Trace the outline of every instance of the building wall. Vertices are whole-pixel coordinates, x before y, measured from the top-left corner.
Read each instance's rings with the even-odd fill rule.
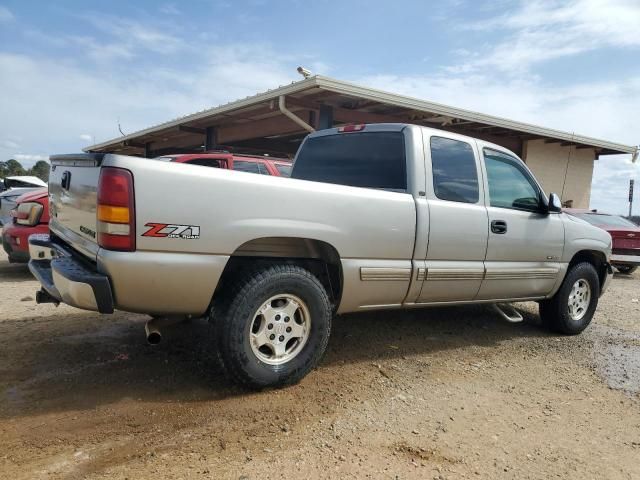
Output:
[[[589,208],[590,196],[594,162],[596,157],[595,150],[590,148],[578,149],[574,146],[562,146],[558,143],[546,143],[542,140],[530,140],[525,142],[523,150],[523,159],[541,184],[547,194],[554,192],[561,196],[563,202],[573,200],[573,208]],[[566,181],[563,194],[563,184],[566,172]],[[567,171],[567,162],[570,163]]]

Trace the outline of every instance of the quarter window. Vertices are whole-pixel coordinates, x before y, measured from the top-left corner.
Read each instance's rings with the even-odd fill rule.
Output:
[[[494,207],[507,208],[531,211],[537,211],[540,207],[540,191],[525,168],[519,161],[508,155],[492,150],[485,149],[484,155],[489,191],[490,206]]]
[[[253,162],[234,160],[233,165],[233,169],[239,171],[247,172],[252,173],[261,173],[257,162]]]
[[[479,190],[477,170],[475,157],[471,145],[465,142],[439,137],[431,137],[431,154],[434,190],[437,198],[450,201],[469,203],[477,203],[479,199]]]

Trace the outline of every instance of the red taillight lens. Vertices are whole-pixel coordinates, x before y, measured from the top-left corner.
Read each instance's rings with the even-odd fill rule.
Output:
[[[344,133],[356,132],[364,130],[366,125],[364,124],[352,124],[348,125],[342,126],[338,128],[338,132],[343,133]]]
[[[105,249],[123,251],[135,251],[135,210],[133,176],[129,170],[112,167],[106,167],[101,170],[98,186],[97,222],[98,226],[98,244]]]

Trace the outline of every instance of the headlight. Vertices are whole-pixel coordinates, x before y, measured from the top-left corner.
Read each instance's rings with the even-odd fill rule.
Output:
[[[30,226],[34,226],[38,224],[42,215],[43,210],[43,206],[41,204],[33,202],[28,202],[19,204],[16,210],[14,215],[16,219],[16,223],[22,225]]]

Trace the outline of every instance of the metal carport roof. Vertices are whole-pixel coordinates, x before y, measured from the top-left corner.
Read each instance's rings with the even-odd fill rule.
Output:
[[[543,139],[547,142],[594,149],[597,155],[616,154],[638,154],[636,147],[516,121],[370,88],[327,77],[316,75],[297,82],[186,116],[88,147],[84,151],[107,152],[147,156],[225,146],[241,150],[293,154],[310,127],[319,128],[346,123],[404,122],[430,126],[486,139],[519,151],[524,140]],[[283,106],[302,121],[298,122],[283,113],[279,107],[279,97],[283,97]]]

